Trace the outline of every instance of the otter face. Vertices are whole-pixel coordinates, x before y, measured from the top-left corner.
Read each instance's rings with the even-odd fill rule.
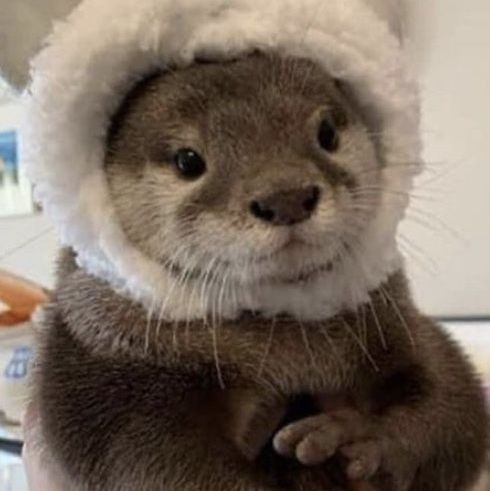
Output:
[[[277,56],[253,55],[240,60],[224,63],[204,63],[156,76],[140,84],[127,99],[116,117],[109,138],[105,169],[114,205],[123,229],[132,243],[176,277],[205,281],[211,275],[215,282],[228,282],[239,288],[263,284],[303,284],[340,266],[361,239],[363,231],[376,216],[381,190],[381,167],[375,141],[362,118],[336,81],[310,61],[298,59],[283,59]]]

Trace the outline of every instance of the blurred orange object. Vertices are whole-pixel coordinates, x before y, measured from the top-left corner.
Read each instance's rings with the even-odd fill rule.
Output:
[[[47,290],[29,281],[0,269],[0,302],[5,306],[6,310],[0,312],[0,327],[13,326],[29,320],[32,314],[37,307],[47,301],[49,297]]]

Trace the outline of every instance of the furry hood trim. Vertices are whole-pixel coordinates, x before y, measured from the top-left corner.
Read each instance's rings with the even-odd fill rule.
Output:
[[[401,163],[420,162],[419,105],[417,88],[409,73],[399,39],[366,2],[358,0],[154,0],[83,0],[66,20],[57,24],[41,52],[32,63],[32,83],[26,94],[26,119],[23,129],[24,155],[29,174],[35,185],[36,195],[55,224],[62,242],[76,249],[80,265],[90,272],[110,282],[115,288],[148,305],[165,298],[169,287],[169,279],[160,266],[144,255],[129,242],[119,224],[111,203],[103,170],[107,132],[112,117],[127,94],[137,82],[155,71],[188,66],[197,58],[225,60],[258,50],[308,58],[316,62],[333,75],[348,82],[362,105],[380,121],[382,150],[385,162],[383,177],[387,189],[400,191],[399,199],[387,191],[378,220],[370,226],[359,255],[362,264],[347,264],[342,276],[326,275],[314,288],[323,292],[317,309],[310,305],[307,316],[326,317],[344,307],[365,301],[367,292],[377,286],[401,265],[396,242],[396,230],[408,202],[405,192],[410,190],[416,168]],[[270,310],[282,310],[280,297],[287,303],[289,295],[273,292],[278,304]],[[308,295],[308,289],[301,285],[295,296]],[[251,298],[249,308],[261,307],[259,300]],[[179,317],[178,312],[169,312],[166,317]],[[358,295],[351,294],[354,286]]]

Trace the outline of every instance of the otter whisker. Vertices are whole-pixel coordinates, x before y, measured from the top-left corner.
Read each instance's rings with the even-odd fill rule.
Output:
[[[270,324],[269,333],[264,353],[261,359],[258,370],[257,374],[260,378],[264,370],[267,359],[270,353],[272,347],[275,330],[275,328],[277,317],[278,316],[274,315]]]
[[[299,326],[300,326],[300,330],[305,348],[310,358],[312,366],[316,366],[316,361],[308,336],[307,331],[302,321],[298,317],[297,321]]]
[[[185,334],[186,346],[188,343],[188,337],[187,337],[189,325],[189,315],[191,306],[193,303],[194,299],[193,297],[195,288],[194,287],[196,282],[192,279],[192,269],[190,266],[184,269],[184,275],[182,279],[181,288],[181,294],[179,302],[183,306],[187,301],[187,307],[185,319]],[[189,292],[189,287],[192,282],[193,289]]]
[[[229,269],[223,276],[221,286],[220,292],[218,296],[217,307],[218,315],[221,319],[223,316],[223,304],[224,298],[227,292],[227,284],[231,273]]]
[[[351,191],[351,195],[355,197],[359,197],[375,195],[375,196],[384,194],[391,195],[394,197],[408,198],[426,202],[432,202],[436,201],[433,196],[425,196],[415,193],[411,191],[407,191],[396,189],[391,189],[386,187],[366,186],[362,186],[358,188]]]
[[[214,298],[211,307],[211,317],[212,321],[211,325],[211,329],[213,345],[213,353],[218,381],[220,388],[224,390],[226,387],[225,385],[221,368],[219,352],[218,333],[219,324],[216,311],[217,305],[216,305],[221,295],[220,291],[220,295],[216,298]],[[226,273],[222,278],[221,291],[223,290],[226,281],[227,275]],[[212,286],[214,289],[219,275],[215,274],[213,279],[214,283]]]
[[[192,320],[191,315],[191,310],[197,303],[198,297],[197,292],[201,286],[202,276],[197,279],[193,279],[191,274],[190,276],[189,274],[188,283],[192,283],[192,288],[189,295],[189,298],[187,298],[187,306],[185,318],[186,319],[185,326],[185,338],[186,346],[190,345],[189,344],[189,336],[191,321]]]
[[[414,349],[416,345],[415,340],[409,327],[408,323],[402,313],[395,299],[383,285],[380,285],[380,292],[386,297],[388,301],[392,306],[392,307],[400,321],[409,339],[411,345]]]
[[[366,309],[364,304],[362,304],[359,309],[360,313],[359,318],[360,316],[361,322],[360,320],[361,324],[360,328],[362,339],[363,339],[365,344],[367,345],[368,341],[368,329],[366,317]]]
[[[146,356],[147,354],[149,349],[150,341],[150,335],[152,318],[156,302],[156,300],[154,296],[153,295],[150,307],[147,313],[147,319],[145,331],[144,353]]]
[[[225,385],[221,369],[218,338],[218,325],[216,321],[214,310],[215,301],[214,296],[211,298],[210,292],[215,288],[216,284],[217,272],[213,268],[218,259],[216,256],[209,261],[207,266],[203,272],[201,269],[201,282],[200,301],[203,314],[203,320],[204,326],[210,331],[212,339],[213,353],[214,362],[219,385],[224,391]],[[211,305],[211,326],[208,322],[208,311],[210,298],[212,300]]]
[[[340,366],[341,366],[343,362],[342,358],[339,353],[338,349],[329,333],[328,332],[328,325],[325,325],[321,323],[319,325],[320,329],[320,333],[323,335],[330,347],[333,355],[339,365]]]
[[[404,243],[399,245],[402,247],[404,246],[404,251],[409,255],[412,260],[422,268],[424,272],[429,271],[432,275],[436,275],[438,268],[437,264],[434,259],[429,256],[423,249],[416,244],[403,233],[399,232],[397,238]]]
[[[162,300],[160,308],[158,320],[157,325],[155,331],[157,340],[159,339],[161,326],[166,312],[166,308],[172,296],[175,289],[178,284],[178,279],[171,276],[172,282],[170,288],[168,289],[166,297]],[[185,245],[179,248],[172,257],[165,266],[171,266],[173,263],[173,258],[177,257],[184,251],[189,247]]]
[[[383,349],[387,351],[388,347],[386,339],[383,328],[378,316],[375,305],[374,304],[371,297],[369,296],[368,304],[372,313],[373,317]]]
[[[214,258],[211,258],[205,268],[199,270],[199,275],[196,279],[190,274],[188,277],[188,283],[192,282],[192,288],[190,296],[187,300],[186,321],[185,336],[187,346],[189,343],[189,331],[191,319],[191,309],[194,305],[194,302],[198,303],[198,292],[203,286],[203,282],[205,271],[209,270],[212,262]],[[202,302],[200,304],[202,307]]]
[[[211,302],[209,306],[210,310],[211,320],[213,326],[222,321],[219,315],[219,306],[218,306],[220,294],[227,273],[223,274],[218,274],[216,268],[213,272],[212,281],[210,290],[212,293],[211,298]]]
[[[419,219],[426,221],[427,224],[431,219],[439,229],[439,231],[443,231],[450,235],[454,239],[460,241],[464,240],[458,232],[454,229],[445,223],[441,218],[434,214],[426,210],[420,208],[416,206],[411,205],[408,209],[407,214],[414,214],[421,218]]]
[[[205,272],[203,280],[201,284],[200,300],[201,308],[203,312],[204,316],[204,323],[207,324],[207,314],[209,303],[209,292],[212,287],[213,275],[215,276],[217,272],[213,269],[218,259],[217,255],[211,259]]]
[[[213,324],[211,328],[213,347],[213,354],[215,363],[215,367],[219,385],[222,390],[225,390],[226,388],[221,368],[219,353],[218,330],[217,324]]]
[[[368,304],[372,313],[373,318],[377,329],[381,344],[384,350],[388,348],[386,339],[382,325],[377,314],[375,306],[370,295],[369,294]],[[351,249],[350,250],[353,257],[357,264],[357,266],[364,276],[366,276],[366,272],[363,264],[356,253]]]
[[[354,330],[344,318],[341,318],[341,321],[344,326],[354,339],[364,354],[375,370],[375,371],[379,372],[379,368],[374,359],[367,348],[366,347],[362,342],[362,340],[358,337],[354,331]]]
[[[181,272],[177,280],[177,283],[180,288],[180,297],[182,302],[182,297],[186,292],[186,286],[189,280],[190,275],[191,271],[192,271],[190,267],[184,267]],[[172,325],[172,342],[174,351],[177,352],[179,351],[177,333],[179,325],[179,320],[176,318]],[[190,250],[186,249],[184,259],[183,257],[182,261],[186,265]]]

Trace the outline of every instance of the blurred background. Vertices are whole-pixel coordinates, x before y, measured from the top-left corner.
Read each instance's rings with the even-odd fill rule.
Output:
[[[490,41],[490,2],[486,0],[413,0],[411,20],[408,24],[411,40],[408,45],[415,69],[419,70],[423,101],[423,131],[425,150],[426,171],[419,179],[413,194],[412,205],[400,230],[400,245],[406,257],[409,273],[419,306],[426,312],[441,319],[465,345],[484,376],[490,382],[490,99],[490,60],[488,56]],[[22,114],[18,96],[0,77],[0,270],[30,280],[45,288],[53,287],[57,243],[50,224],[38,213],[33,205],[30,186],[22,172],[22,157],[19,153],[17,129]],[[0,411],[6,411],[2,406],[3,391],[10,395],[20,393],[16,384],[23,383],[22,377],[12,377],[12,366],[22,366],[22,351],[29,343],[23,330],[16,337],[10,324],[8,330],[0,326],[0,361],[4,345],[3,383],[0,387]],[[26,487],[19,459],[13,456],[19,448],[14,446],[0,453],[0,491],[22,491]],[[41,9],[39,21],[26,10],[24,29],[42,30],[49,24]],[[14,442],[20,436],[8,424],[11,419],[5,415],[0,437]],[[75,0],[65,1],[52,0],[58,12],[63,12]],[[10,307],[0,300],[0,313]],[[0,8],[3,3],[18,0],[0,0]]]

